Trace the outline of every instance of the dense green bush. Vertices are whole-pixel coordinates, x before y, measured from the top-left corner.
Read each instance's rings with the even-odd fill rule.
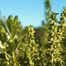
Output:
[[[65,7],[62,13],[61,12],[60,20],[59,20],[56,18],[57,14],[58,13],[51,12],[50,16],[49,14],[49,19],[47,23],[38,28],[37,29],[36,27],[34,31],[34,27],[33,27],[30,25],[24,28],[23,29],[18,18],[18,16],[15,16],[14,18],[10,15],[6,20],[0,19],[0,66],[66,66],[66,9]]]

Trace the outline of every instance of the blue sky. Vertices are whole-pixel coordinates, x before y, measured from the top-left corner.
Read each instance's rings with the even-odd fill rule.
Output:
[[[12,16],[18,15],[19,16],[19,20],[20,20],[22,25],[25,26],[31,24],[35,26],[37,26],[41,25],[41,21],[44,20],[45,16],[44,18],[44,3],[43,5],[44,1],[45,0],[0,0],[0,4],[1,16],[4,16],[8,17],[10,15],[14,15]],[[62,10],[65,5],[66,7],[66,0],[51,0],[52,6],[52,10],[55,12],[59,12],[59,14]]]

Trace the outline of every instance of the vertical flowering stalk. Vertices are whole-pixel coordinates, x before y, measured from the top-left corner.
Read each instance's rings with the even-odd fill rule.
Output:
[[[57,14],[56,13],[52,13],[50,17],[51,17],[50,20],[49,34],[48,43],[46,52],[45,52],[47,59],[48,60],[46,65],[57,66],[55,65],[62,66],[63,66],[62,63],[63,62],[61,54],[62,48],[58,38],[57,29],[58,31],[58,25],[56,17]]]
[[[35,32],[31,25],[28,27],[26,27],[26,37],[27,45],[26,50],[27,48],[26,52],[26,55],[29,61],[29,65],[32,66],[34,66],[34,60],[37,58],[34,58],[38,56],[38,52],[37,47],[39,46],[35,43],[35,39],[34,34]]]

